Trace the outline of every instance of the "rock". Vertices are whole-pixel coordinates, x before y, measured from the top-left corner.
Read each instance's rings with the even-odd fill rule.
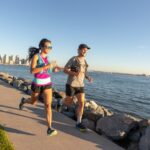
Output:
[[[21,84],[19,88],[20,90],[26,92],[28,89],[26,85],[22,84]]]
[[[94,113],[94,114],[98,114],[103,117],[104,116],[109,116],[113,115],[113,112],[110,111],[104,107],[100,105],[97,105],[95,101],[87,101],[85,104],[85,110],[88,110],[90,113],[90,111]]]
[[[21,80],[14,80],[12,84],[13,86],[14,87],[19,89],[21,84],[24,82]]]
[[[104,112],[104,116],[112,116],[114,113],[102,106],[101,106]]]
[[[26,93],[29,95],[33,94],[32,93],[32,90],[31,89],[27,89]]]
[[[132,143],[128,146],[127,150],[139,150],[138,147],[138,143],[134,142],[136,143]]]
[[[10,84],[13,82],[13,79],[8,77],[7,78],[3,78],[3,82],[4,81]]]
[[[84,118],[87,118],[95,122],[96,124],[96,121],[102,117],[106,116],[110,116],[114,114],[113,113],[104,107],[100,105],[98,105],[93,101],[88,101],[85,103],[84,116],[83,114]]]
[[[0,77],[6,77],[10,76],[8,73],[0,72]]]
[[[22,78],[23,77],[18,77],[17,80],[21,80],[21,81],[25,82],[26,79]]]
[[[150,124],[150,120],[145,119],[141,119],[143,120],[139,121],[139,127],[142,128],[147,128]]]
[[[57,105],[57,99],[53,98],[52,103],[52,108],[55,109],[56,109]],[[40,98],[41,99],[39,96],[40,100],[39,98],[40,101],[44,103],[44,99],[43,96],[41,101]]]
[[[128,115],[122,114],[115,114],[111,116],[107,116],[102,118],[97,121],[96,131],[100,133],[100,134],[104,134],[109,137],[113,140],[120,140],[125,138],[131,129],[135,128],[136,125],[137,127],[137,122],[133,119],[131,119]]]
[[[95,122],[88,119],[82,119],[82,121],[83,125],[92,130],[95,130],[96,129]]]
[[[83,117],[93,121],[96,123],[96,121],[102,117],[103,115],[97,113],[93,111],[85,110],[83,114]]]
[[[85,104],[85,108],[88,110],[96,110],[98,106],[95,101],[91,100],[92,101],[87,101]]]
[[[139,144],[139,150],[150,150],[150,127],[149,125],[146,129],[145,133],[141,138]]]
[[[134,142],[139,142],[141,135],[140,131],[139,130],[134,132],[129,133],[128,137],[129,141]]]
[[[134,119],[138,120],[138,124],[136,129],[130,131],[130,133],[128,135],[128,139],[131,144],[131,142],[138,143],[139,142],[142,135],[146,135],[145,134],[146,129],[150,124],[149,120],[145,119],[141,119],[143,120],[139,119],[141,120],[138,119],[136,118]]]

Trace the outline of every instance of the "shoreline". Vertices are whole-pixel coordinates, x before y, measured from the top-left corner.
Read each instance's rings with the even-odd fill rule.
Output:
[[[90,129],[101,135],[105,136],[112,141],[113,141],[124,148],[128,148],[128,149],[134,146],[135,147],[140,147],[141,143],[143,137],[145,137],[145,133],[150,126],[150,120],[141,118],[138,118],[135,116],[130,115],[126,113],[115,113],[109,110],[103,106],[99,103],[99,104],[92,100],[86,100],[85,105],[83,117],[83,124],[87,126]],[[15,88],[22,91],[27,94],[31,96],[31,81],[27,80],[23,78],[17,78],[8,74],[4,73],[0,73],[0,79],[6,82]],[[52,108],[55,109],[57,108],[58,100],[63,100],[65,97],[65,93],[61,91],[54,91],[53,94],[55,93],[52,104]],[[76,109],[77,103],[76,99],[74,99],[74,103],[68,111],[62,111],[63,114],[75,120],[76,118]],[[41,102],[43,101],[42,98],[38,100],[42,101]],[[139,149],[142,150],[144,149]]]
[[[150,74],[141,73],[141,74],[128,73],[114,72],[108,71],[94,70],[90,69],[92,70],[89,70],[89,72],[97,72],[109,74],[114,74],[123,75],[136,76],[150,77]],[[10,66],[8,65],[13,66],[24,66],[28,67],[31,65],[21,64],[4,64],[0,63],[0,65],[5,65]]]

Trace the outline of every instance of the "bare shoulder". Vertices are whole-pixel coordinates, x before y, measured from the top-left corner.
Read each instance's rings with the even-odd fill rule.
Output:
[[[38,54],[36,54],[33,56],[33,60],[38,60]]]

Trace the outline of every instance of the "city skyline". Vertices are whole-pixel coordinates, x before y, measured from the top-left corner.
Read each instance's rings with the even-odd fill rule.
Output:
[[[33,0],[31,1],[8,0],[0,2],[0,19],[1,17],[0,30],[1,35],[0,38],[1,43],[0,52],[2,55],[7,54],[17,54],[22,58],[28,54],[28,48],[32,46],[38,47],[39,41],[43,38],[51,39],[53,48],[49,55],[50,60],[57,60],[59,65],[64,66],[71,57],[77,55],[77,48],[80,43],[85,43],[91,47],[91,49],[87,55],[87,61],[89,64],[89,69],[110,72],[116,72],[138,74],[150,74],[149,66],[150,62],[149,56],[150,54],[150,28],[149,30],[150,22],[149,18],[150,14],[150,10],[149,8],[150,2],[146,0],[128,0],[124,1],[116,0],[111,1],[97,0],[89,1],[91,0],[78,0],[74,1],[66,0],[58,1],[60,0]]]
[[[26,58],[20,58],[19,55],[10,55],[4,54],[3,57],[0,53],[0,64],[4,64],[15,65],[24,65],[29,66],[29,60],[26,56]]]

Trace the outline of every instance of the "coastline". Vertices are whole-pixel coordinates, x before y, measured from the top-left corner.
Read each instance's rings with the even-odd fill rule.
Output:
[[[141,142],[143,136],[144,138],[146,132],[150,125],[150,120],[135,117],[128,114],[116,113],[113,112],[101,105],[98,105],[95,101],[91,100],[86,100],[84,113],[83,118],[83,123],[90,129],[101,135],[105,136],[109,139],[120,145],[125,148],[138,147],[140,147],[139,146]],[[31,92],[31,81],[21,78],[17,78],[5,73],[0,73],[0,79],[8,83],[15,88],[22,91],[30,96]],[[69,117],[73,119],[77,119],[75,115],[77,103],[76,99],[74,99],[74,103],[71,108],[67,111],[62,111],[62,113]],[[52,107],[55,109],[57,106],[58,97],[57,95],[60,95],[62,100],[65,98],[65,92],[53,91],[57,93],[56,95],[53,99]],[[134,136],[136,136],[136,140],[135,138]]]
[[[148,75],[144,73],[139,74],[127,73],[115,72],[111,72],[107,71],[109,72],[98,70],[91,70],[93,69],[89,70],[89,72],[98,72],[103,73],[112,74],[125,75],[133,76],[137,76],[150,77],[150,75]],[[0,63],[0,65],[5,65],[10,66],[8,65],[13,66],[24,66],[28,67],[31,65],[25,64],[6,64]]]

